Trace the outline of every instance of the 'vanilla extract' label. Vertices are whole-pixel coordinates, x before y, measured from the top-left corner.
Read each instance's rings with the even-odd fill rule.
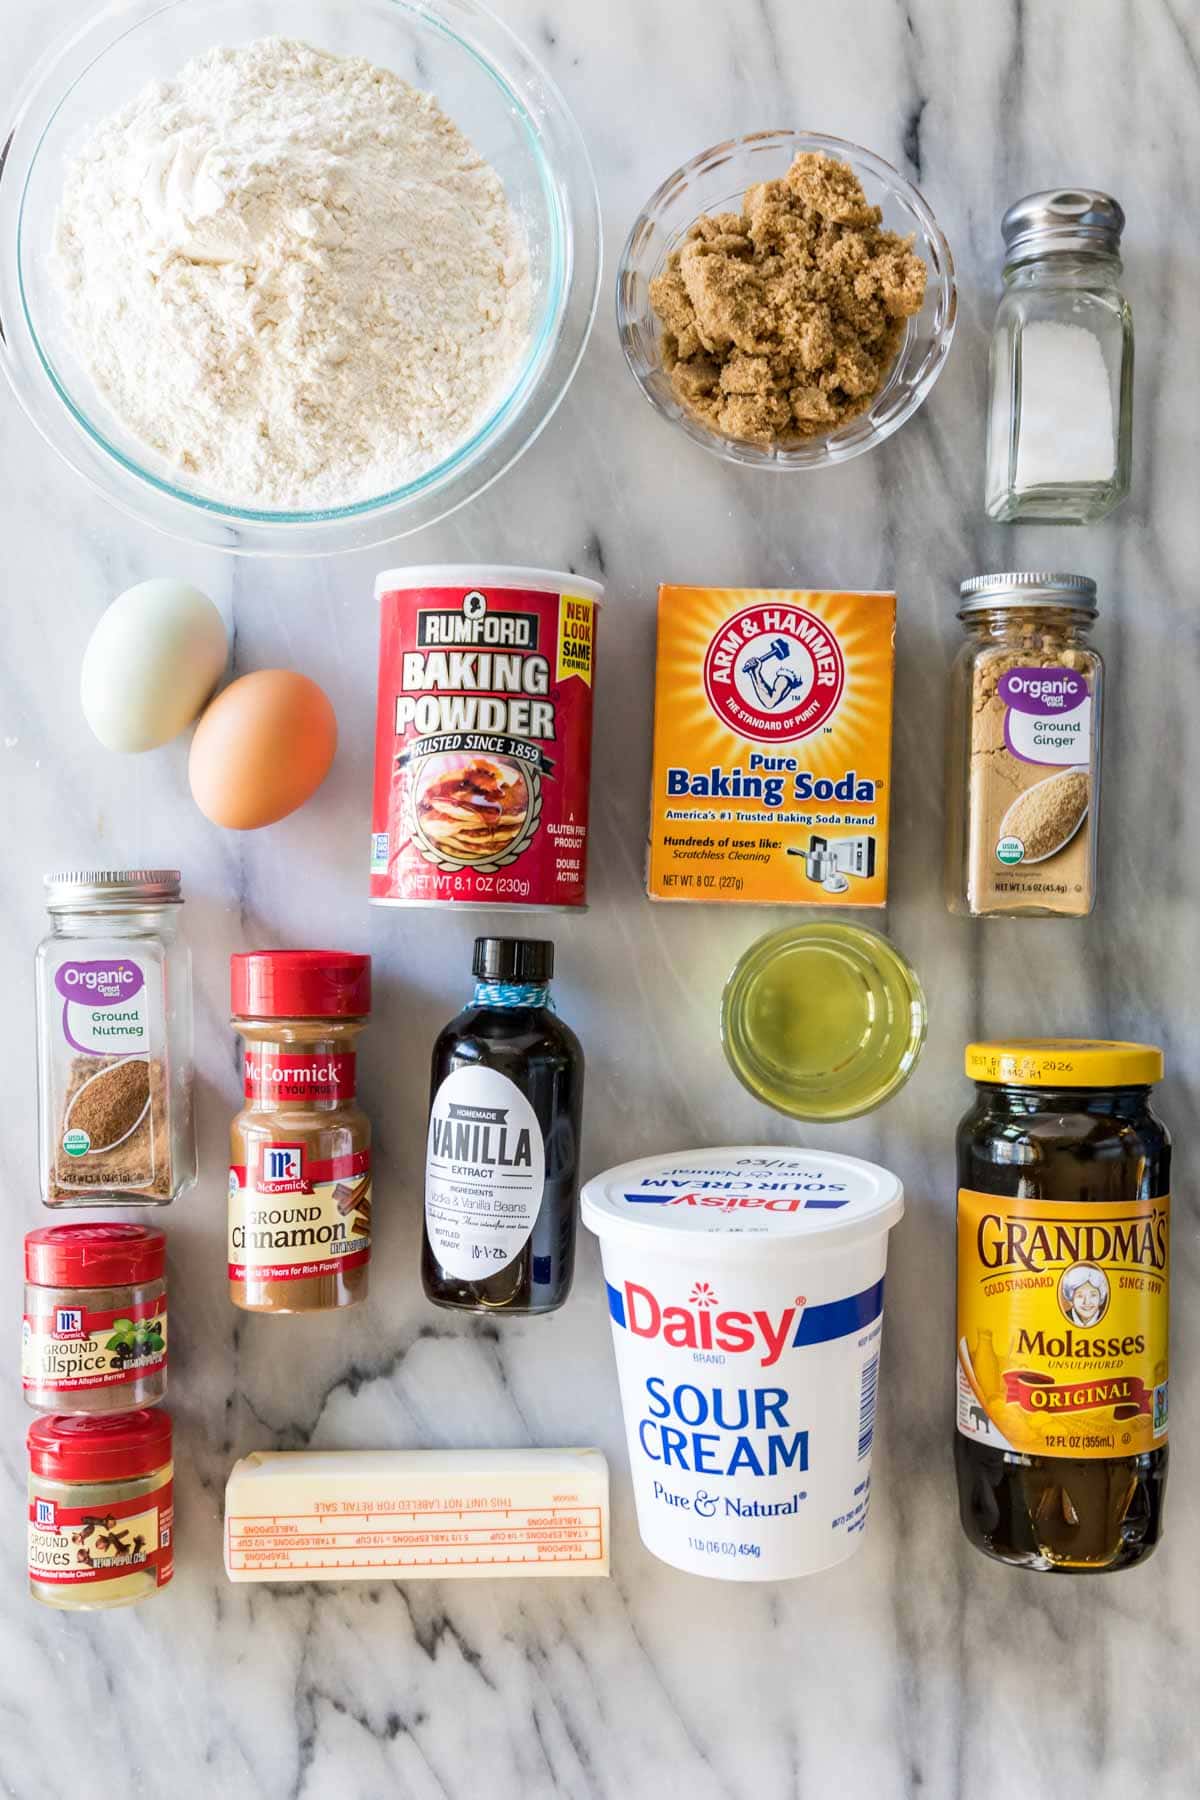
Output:
[[[455,1278],[477,1280],[509,1265],[526,1246],[541,1206],[545,1181],[545,1151],[540,1125],[531,1103],[513,1082],[492,1068],[478,1066],[454,1070],[439,1086],[431,1108],[426,1167],[425,1210],[429,1241],[442,1269]]]

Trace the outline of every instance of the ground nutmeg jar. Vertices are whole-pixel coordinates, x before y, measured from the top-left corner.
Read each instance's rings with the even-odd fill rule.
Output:
[[[40,1410],[79,1413],[118,1413],[162,1400],[167,1374],[167,1297],[165,1273],[166,1239],[161,1230],[136,1224],[88,1222],[46,1227],[29,1232],[25,1239],[25,1288],[22,1333],[22,1384],[27,1403]]]
[[[135,1603],[170,1582],[173,1572],[172,1424],[164,1409],[143,1409],[108,1417],[45,1415],[32,1422],[27,1437],[29,1460],[28,1567],[31,1594],[42,1603],[64,1610],[100,1610]]]
[[[231,1127],[228,1270],[232,1301],[245,1310],[272,1313],[304,1313],[347,1307],[366,1297],[371,1246],[371,1161],[369,1121],[356,1102],[356,1041],[370,1011],[370,957],[337,951],[293,950],[240,953],[231,958],[232,1022],[242,1038],[245,1104]]]
[[[178,930],[182,899],[177,869],[68,871],[45,877],[51,931],[38,947],[36,969],[39,1064],[40,1169],[43,1201],[49,1207],[93,1207],[100,1204],[168,1205],[197,1180],[193,1103],[191,955]]]

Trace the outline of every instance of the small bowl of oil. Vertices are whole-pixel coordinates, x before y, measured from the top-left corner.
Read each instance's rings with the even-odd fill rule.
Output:
[[[797,1119],[832,1122],[856,1117],[882,1104],[905,1083],[919,1059],[927,1029],[927,1005],[917,974],[886,937],[869,928],[851,923],[813,920],[787,927],[759,939],[743,954],[726,983],[722,1004],[722,1041],[730,1067],[749,1092],[777,1110]]]

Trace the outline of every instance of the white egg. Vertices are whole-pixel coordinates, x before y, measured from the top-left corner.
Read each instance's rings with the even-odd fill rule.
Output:
[[[226,630],[218,609],[199,589],[176,579],[153,579],[135,585],[112,602],[97,623],[84,653],[80,685],[82,709],[90,728],[102,745],[119,752],[140,752],[163,745],[184,731],[198,716],[223,673],[229,652]]]

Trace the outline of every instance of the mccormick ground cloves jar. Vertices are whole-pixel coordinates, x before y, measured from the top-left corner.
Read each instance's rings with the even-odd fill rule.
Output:
[[[165,1395],[167,1372],[167,1303],[165,1273],[166,1238],[158,1228],[119,1223],[73,1223],[34,1230],[25,1237],[25,1289],[22,1337],[22,1379],[26,1403],[41,1410],[65,1413],[117,1413],[156,1403]]]
[[[571,574],[519,568],[469,566],[392,570],[376,579],[381,615],[370,891],[371,902],[392,905],[455,905],[495,910],[584,907],[586,890],[595,632],[603,588]]]
[[[130,1411],[109,1418],[49,1415],[34,1420],[28,1431],[29,1475],[28,1569],[31,1594],[43,1603],[64,1610],[102,1610],[137,1602],[169,1583],[173,1573],[172,1424],[164,1409]]]
[[[1170,1137],[1150,1106],[1150,1087],[1162,1077],[1162,1052],[1150,1045],[1083,1040],[1031,1040],[969,1045],[965,1067],[977,1086],[976,1100],[959,1127],[957,1398],[956,1458],[962,1526],[972,1543],[1000,1561],[1037,1570],[1077,1573],[1122,1568],[1147,1558],[1161,1536],[1167,1464]]]
[[[304,950],[239,953],[231,958],[233,1025],[243,1039],[245,1108],[234,1119],[231,1132],[228,1269],[232,1302],[247,1311],[300,1314],[349,1306],[366,1297],[371,1240],[371,1162],[369,1121],[356,1103],[356,1041],[370,1011],[370,957],[336,951]]]
[[[1097,610],[1095,582],[1073,574],[1030,572],[980,576],[961,583],[959,613],[967,637],[952,668],[947,815],[946,898],[951,912],[974,917],[1018,915],[1084,917],[1095,904],[1104,664],[1089,640]]]
[[[178,870],[62,872],[45,878],[52,931],[38,948],[36,970],[39,1053],[40,1170],[44,1203],[55,1208],[109,1203],[166,1205],[194,1183],[197,1172],[192,1103],[192,1013],[190,952],[177,935],[181,898]]]

